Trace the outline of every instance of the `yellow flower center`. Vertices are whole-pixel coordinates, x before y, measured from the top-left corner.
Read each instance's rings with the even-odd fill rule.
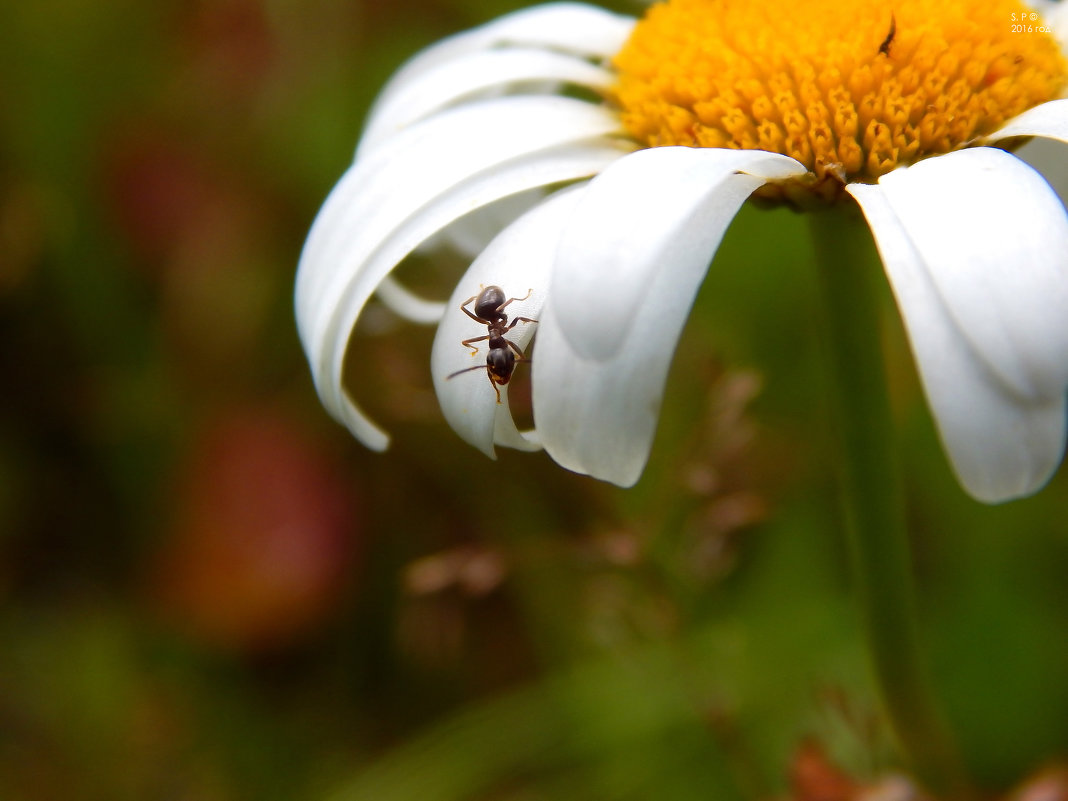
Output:
[[[956,149],[996,130],[1008,119],[1038,104],[1061,96],[1068,84],[1068,63],[1041,19],[1031,19],[1031,9],[1021,2],[958,0],[671,0],[651,7],[615,60],[620,76],[616,94],[628,132],[647,146],[676,145],[765,150],[789,155],[809,167],[803,189],[830,201],[838,197],[845,181],[870,182],[898,166]],[[797,185],[770,191],[796,196]]]

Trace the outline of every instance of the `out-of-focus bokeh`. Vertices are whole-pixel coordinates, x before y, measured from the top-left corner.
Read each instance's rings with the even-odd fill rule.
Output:
[[[843,556],[830,445],[834,422],[821,368],[818,307],[802,217],[746,209],[731,229],[679,348],[649,471],[629,492],[564,472],[543,455],[504,454],[490,462],[446,429],[429,378],[430,331],[380,319],[352,341],[351,387],[395,437],[386,455],[368,453],[319,407],[294,330],[291,287],[303,237],[325,195],[349,162],[368,103],[403,58],[439,38],[520,6],[503,0],[204,0],[184,2],[48,0],[0,5],[0,798],[12,801],[148,799],[198,800],[613,799],[843,798],[895,766],[871,691]],[[939,691],[976,778],[990,791],[1005,791],[1068,756],[1068,469],[1035,498],[991,509],[968,500],[948,472],[887,296],[887,336],[926,638]],[[432,287],[448,288],[464,265],[446,258],[412,265]]]

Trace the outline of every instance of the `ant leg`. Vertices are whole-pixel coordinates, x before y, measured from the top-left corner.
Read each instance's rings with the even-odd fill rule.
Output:
[[[462,341],[460,344],[465,347],[472,347],[472,343],[487,340],[491,338],[489,334],[484,336],[476,337]],[[478,348],[473,348],[471,352],[472,356],[478,354]]]
[[[505,343],[520,357],[520,360],[522,360],[525,354],[523,352],[515,343],[510,340],[504,339]]]
[[[525,296],[520,298],[514,297],[509,299],[497,307],[496,311],[500,312],[507,306],[514,301],[524,301],[530,297],[532,293],[532,288],[530,288]]]
[[[502,403],[500,390],[498,385],[493,379],[492,375],[489,375],[490,381],[495,391],[497,398],[497,404],[499,405]]]
[[[471,318],[482,325],[487,325],[490,323],[486,320],[482,319],[466,308],[468,304],[476,300],[478,296],[476,295],[467,299],[461,306],[461,310]]]
[[[535,319],[522,317],[515,317],[505,330],[510,330],[516,326],[519,322],[530,323],[535,323],[539,322]]]

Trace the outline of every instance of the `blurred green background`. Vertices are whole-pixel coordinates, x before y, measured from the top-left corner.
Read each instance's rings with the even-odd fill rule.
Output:
[[[562,471],[543,455],[504,454],[491,463],[446,430],[430,385],[430,331],[387,324],[353,341],[353,389],[395,437],[386,455],[368,453],[320,409],[295,335],[291,290],[302,239],[326,193],[348,164],[368,103],[392,71],[417,48],[521,5],[490,0],[105,2],[45,0],[0,8],[0,799],[336,799],[687,799],[783,797],[806,743],[817,742],[850,774],[867,782],[895,765],[876,711],[846,574],[829,446],[833,425],[820,356],[815,281],[802,218],[746,209],[729,232],[678,351],[650,468],[629,492]],[[978,781],[1000,792],[1068,753],[1068,469],[1035,498],[990,509],[966,498],[947,469],[887,294],[886,334],[921,594],[922,623],[939,691]],[[414,267],[446,289],[463,265],[445,259]]]

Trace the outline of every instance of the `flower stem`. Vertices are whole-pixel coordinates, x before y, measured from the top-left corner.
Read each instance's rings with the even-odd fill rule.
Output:
[[[936,792],[964,794],[964,772],[946,724],[938,710],[922,656],[917,623],[910,547],[906,530],[880,336],[880,297],[877,283],[882,274],[870,233],[856,209],[840,209],[809,214],[825,309],[828,359],[839,435],[840,464],[846,528],[855,585],[873,671],[885,713],[902,751],[920,777]]]

